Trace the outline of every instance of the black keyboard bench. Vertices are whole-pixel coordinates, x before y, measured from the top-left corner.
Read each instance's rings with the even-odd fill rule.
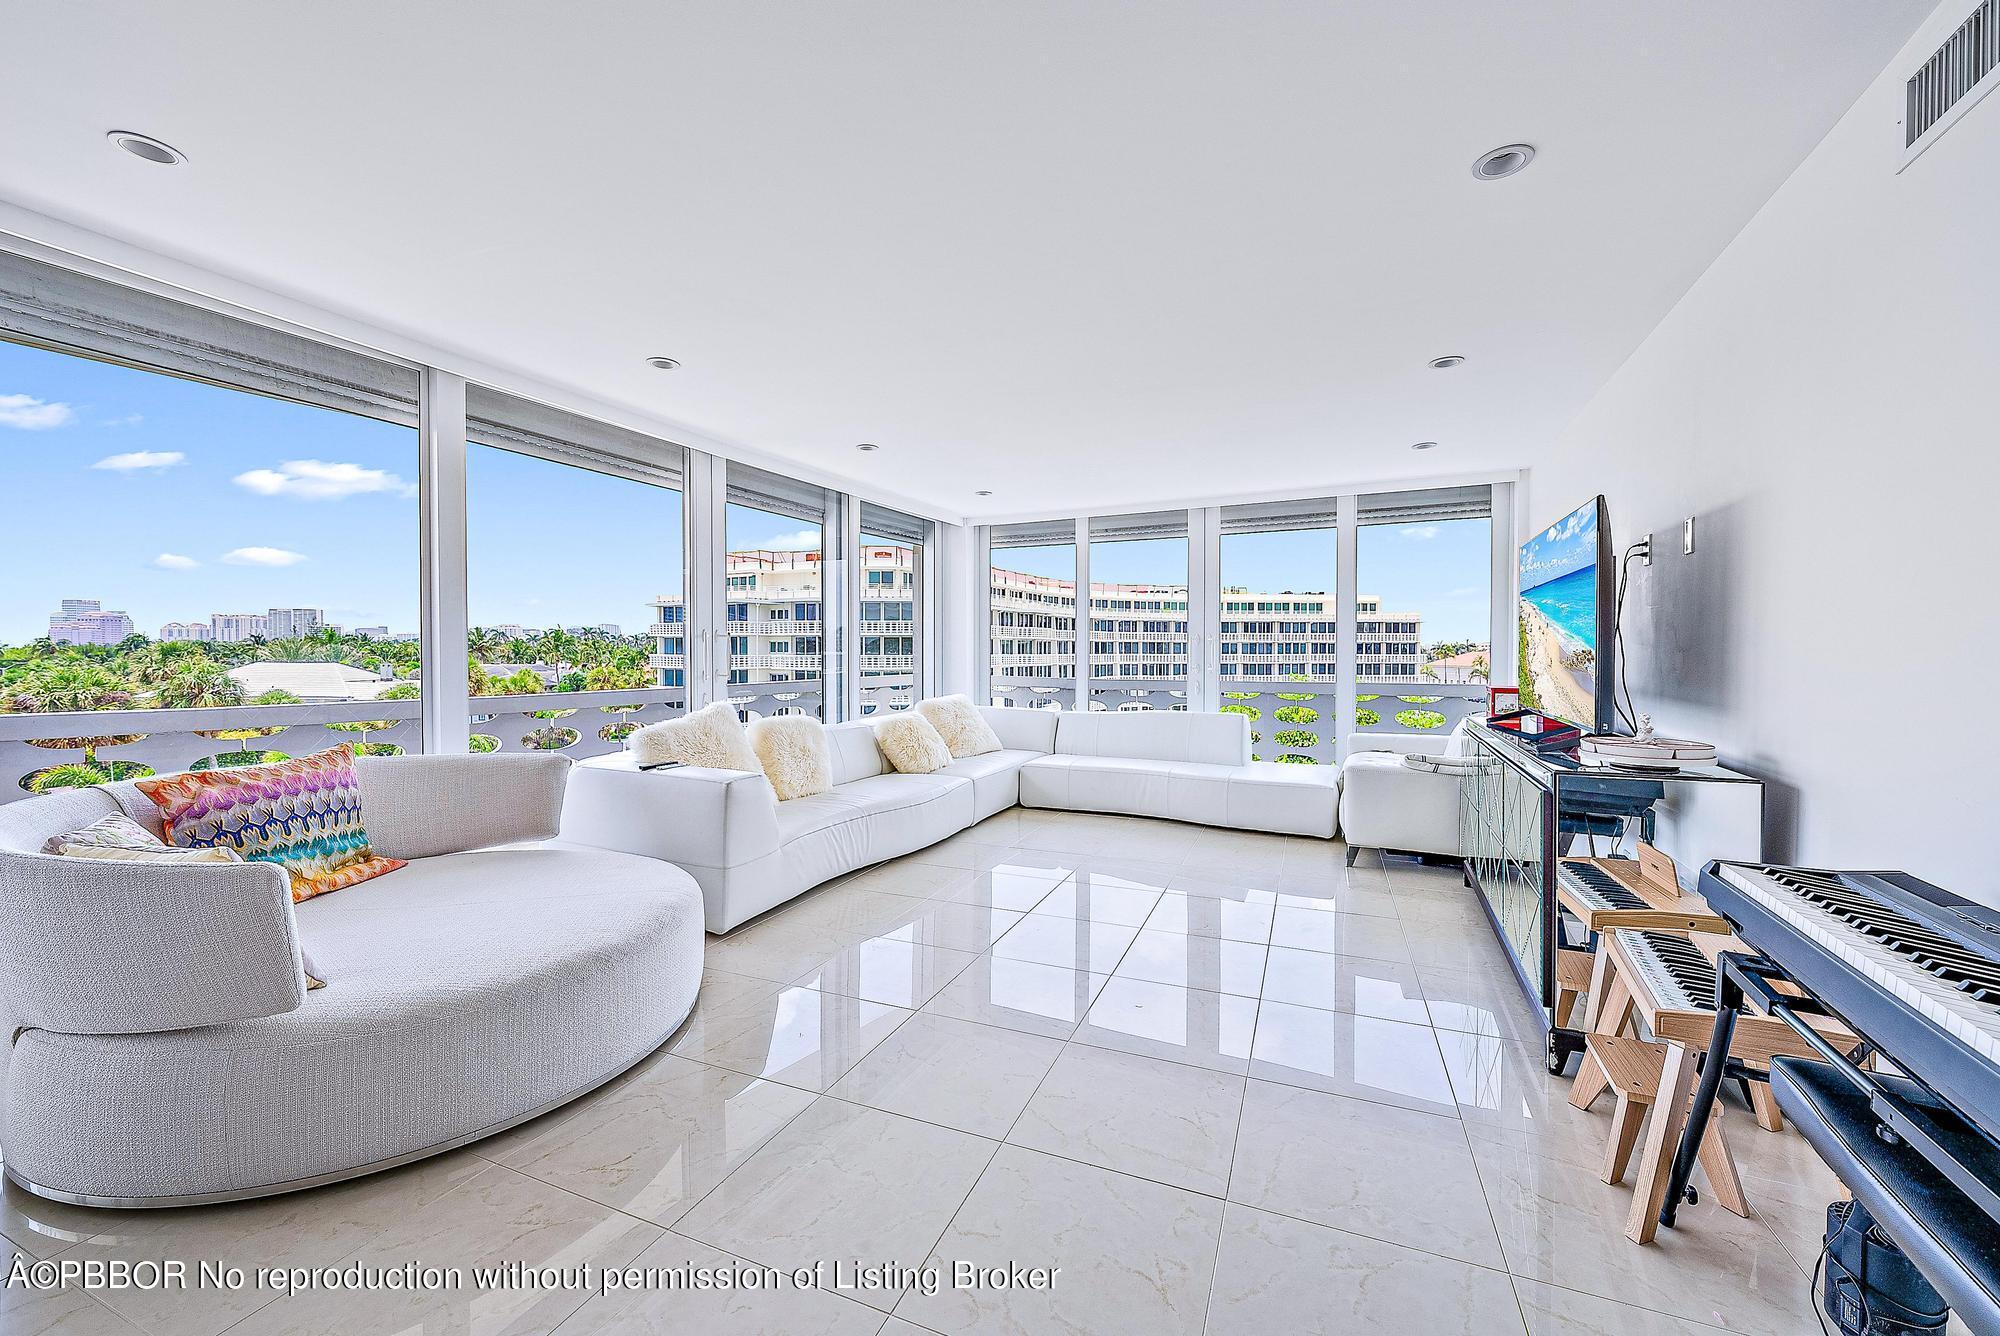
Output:
[[[1976,1333],[2000,1333],[2000,1238],[1991,1218],[1924,1156],[1900,1139],[1892,1142],[1877,1133],[1883,1122],[1867,1093],[1831,1064],[1779,1056],[1771,1064],[1771,1084],[1780,1107],[1834,1172],[1925,1275],[1969,1328]],[[2000,1185],[2000,1155],[1950,1108],[1913,1081],[1877,1074],[1872,1079],[1885,1093],[1925,1115],[1934,1135],[1949,1141],[1955,1159],[1986,1182]]]

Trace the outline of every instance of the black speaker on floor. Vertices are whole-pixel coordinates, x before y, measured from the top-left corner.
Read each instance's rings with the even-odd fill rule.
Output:
[[[1945,1301],[1857,1201],[1842,1201],[1829,1205],[1823,1258],[1824,1274],[1821,1296],[1822,1309],[1845,1336],[1903,1336],[1944,1332],[1949,1311]]]

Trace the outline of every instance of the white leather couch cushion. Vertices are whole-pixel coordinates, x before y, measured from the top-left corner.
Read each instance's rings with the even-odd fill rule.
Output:
[[[939,773],[928,775],[885,775],[852,781],[828,793],[779,805],[778,821],[784,856],[796,886],[793,894],[850,871],[923,848],[967,827],[974,821],[975,789],[970,779]]]
[[[1019,803],[1019,771],[1024,764],[1041,756],[1038,752],[1019,750],[1003,750],[955,761],[938,773],[970,780],[974,791],[974,822],[981,821]]]
[[[1227,807],[1227,824],[1236,828],[1332,838],[1337,830],[1342,777],[1336,766],[1254,762],[1238,770],[1230,777]]]

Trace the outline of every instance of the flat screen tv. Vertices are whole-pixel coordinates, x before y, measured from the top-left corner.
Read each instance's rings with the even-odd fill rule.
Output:
[[[1520,705],[1578,726],[1588,732],[1611,732],[1614,724],[1615,568],[1604,497],[1599,496],[1535,534],[1520,548],[1518,637]]]

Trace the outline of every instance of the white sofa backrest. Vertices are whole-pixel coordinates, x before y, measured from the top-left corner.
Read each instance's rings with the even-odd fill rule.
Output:
[[[1062,717],[1058,712],[1039,709],[981,706],[980,712],[1006,749],[1032,751],[1046,754],[1055,751],[1058,719]]]
[[[1083,713],[1065,712],[1057,717],[1056,746],[1057,753],[1239,766],[1251,760],[1248,720],[1239,714],[1162,711],[1141,711],[1128,713],[1098,712]]]
[[[874,719],[865,719],[830,725],[826,729],[831,757],[832,782],[835,786],[890,772],[875,740]]]

